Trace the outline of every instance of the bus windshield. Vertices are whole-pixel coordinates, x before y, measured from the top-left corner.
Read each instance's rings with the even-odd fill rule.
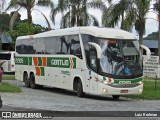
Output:
[[[101,38],[97,38],[98,43],[102,50],[102,56],[100,60],[100,66],[102,73],[105,73],[113,75],[124,76],[136,76],[142,74],[141,63],[139,51],[138,41],[134,40],[113,40]]]

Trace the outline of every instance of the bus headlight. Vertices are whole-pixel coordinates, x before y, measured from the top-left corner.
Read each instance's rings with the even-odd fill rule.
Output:
[[[103,87],[103,92],[109,93],[108,92],[108,90],[104,88]]]
[[[107,85],[109,83],[106,81],[104,81],[104,84]]]
[[[141,85],[143,82],[141,81],[137,83]]]

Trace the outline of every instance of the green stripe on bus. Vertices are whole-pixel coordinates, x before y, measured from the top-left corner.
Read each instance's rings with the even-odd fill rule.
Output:
[[[76,58],[72,58],[74,63],[73,69],[74,68],[76,68]]]
[[[28,65],[28,57],[16,57],[15,60],[15,64],[20,65]]]
[[[29,59],[29,65],[32,65],[32,57],[27,58]]]
[[[59,57],[47,57],[47,67],[53,67],[68,68],[76,68],[77,64],[76,66],[76,58],[72,58],[64,57],[63,58]],[[31,65],[33,64],[32,57],[16,57],[15,60],[15,64],[22,65]],[[38,66],[42,66],[42,57],[38,57]]]
[[[42,57],[38,57],[38,66],[42,66]]]
[[[44,67],[40,67],[41,72],[41,76],[45,76],[45,74]]]
[[[130,83],[136,83],[143,80],[143,77],[138,77],[140,78],[130,79],[114,79],[114,83],[118,83],[122,81],[130,81]]]

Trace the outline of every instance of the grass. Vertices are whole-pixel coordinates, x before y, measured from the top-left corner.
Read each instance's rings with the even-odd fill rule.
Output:
[[[21,91],[20,87],[15,86],[8,83],[1,83],[0,86],[0,92],[8,92],[12,93],[21,92]]]
[[[2,78],[2,80],[15,80],[15,76],[13,75],[3,75]]]
[[[144,81],[144,85],[143,92],[141,95],[134,95],[126,96],[133,99],[139,99],[154,100],[160,100],[160,80],[157,80],[156,90],[155,87],[155,79],[153,78],[148,78],[146,79],[145,77]]]

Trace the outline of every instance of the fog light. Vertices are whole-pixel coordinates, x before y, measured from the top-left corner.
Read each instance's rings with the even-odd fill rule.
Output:
[[[142,93],[143,90],[141,89],[139,89],[139,93]]]
[[[103,87],[103,92],[107,92],[108,94],[108,90],[104,88]]]

